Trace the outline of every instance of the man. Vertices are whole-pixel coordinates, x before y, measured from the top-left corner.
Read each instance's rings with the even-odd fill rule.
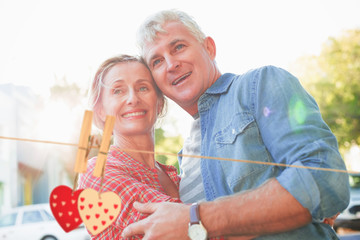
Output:
[[[318,107],[314,100],[302,87],[296,78],[284,70],[270,66],[250,71],[244,75],[221,74],[215,62],[216,47],[212,38],[204,35],[196,23],[185,13],[178,11],[162,11],[147,20],[139,30],[139,40],[143,57],[148,65],[157,84],[164,93],[195,118],[191,135],[201,135],[197,147],[195,137],[184,145],[185,152],[203,156],[197,167],[186,168],[194,159],[180,159],[184,182],[190,179],[197,181],[204,193],[197,196],[193,195],[183,201],[201,203],[192,205],[167,203],[147,204],[134,203],[134,207],[141,212],[151,214],[148,218],[131,225],[123,231],[123,236],[128,237],[137,234],[145,234],[144,239],[199,239],[220,236],[258,236],[258,239],[337,239],[336,235],[329,224],[323,223],[324,219],[335,215],[347,206],[349,199],[348,177],[346,173],[335,171],[324,171],[318,168],[345,170],[345,166],[338,151],[337,141],[321,117]],[[186,195],[187,186],[181,186],[180,195]],[[238,162],[233,159],[250,160]],[[204,196],[208,202],[202,202]]]

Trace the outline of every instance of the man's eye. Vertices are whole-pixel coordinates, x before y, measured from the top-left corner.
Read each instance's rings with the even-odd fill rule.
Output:
[[[176,47],[176,50],[180,50],[186,45],[182,44],[177,44],[179,45],[176,45],[175,49]]]
[[[160,63],[161,62],[158,58],[157,60],[153,61],[153,67]]]

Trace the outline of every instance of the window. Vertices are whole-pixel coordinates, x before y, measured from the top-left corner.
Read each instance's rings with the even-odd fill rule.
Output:
[[[23,217],[22,222],[24,224],[38,222],[40,222],[44,220],[42,219],[40,211],[36,210],[34,211],[26,211],[23,213]]]
[[[52,221],[56,219],[52,216],[54,215],[51,215],[48,211],[44,210],[41,210],[42,213],[44,213],[42,214],[46,216],[46,219]]]
[[[15,225],[16,221],[17,213],[11,213],[13,214],[8,214],[0,217],[0,227],[6,227]]]

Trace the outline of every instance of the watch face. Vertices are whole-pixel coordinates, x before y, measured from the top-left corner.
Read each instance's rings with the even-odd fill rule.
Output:
[[[198,224],[194,224],[189,227],[189,231],[188,234],[191,240],[206,240],[207,238],[207,232],[205,228],[202,225]]]

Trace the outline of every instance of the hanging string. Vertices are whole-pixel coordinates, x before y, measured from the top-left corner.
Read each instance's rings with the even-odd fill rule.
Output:
[[[326,171],[346,173],[360,173],[359,171],[344,170],[340,169],[325,168],[305,166],[297,165],[293,165],[280,163],[268,162],[264,162],[253,160],[246,160],[236,159],[217,157],[203,156],[191,155],[172,153],[158,152],[141,150],[129,149],[120,149],[121,151],[128,152],[134,152],[151,154],[158,155],[176,156],[196,158],[200,158],[216,160],[232,161],[239,162],[255,164],[268,165],[272,166],[287,167],[316,170],[322,171]],[[22,138],[17,138],[0,136],[0,140],[1,139],[32,142],[43,143],[63,145],[74,146],[78,147],[78,144],[50,141],[38,140]],[[91,145],[93,146],[88,147],[88,150],[92,148],[99,148],[99,146],[95,146]],[[88,157],[88,151],[87,154]]]
[[[42,140],[31,139],[23,138],[8,137],[0,136],[0,139],[10,140],[21,141],[31,142],[40,143],[52,144],[59,145],[76,146],[77,148],[78,144],[74,143],[68,143],[52,141]],[[99,146],[92,146],[92,148],[99,148]]]
[[[274,166],[283,167],[289,167],[307,169],[315,170],[328,171],[334,172],[351,173],[360,173],[357,171],[351,171],[339,169],[313,167],[298,165],[294,165],[279,163],[269,162],[265,162],[253,160],[247,160],[235,159],[218,157],[204,156],[193,155],[181,154],[168,153],[160,152],[155,152],[142,150],[128,149],[121,149],[121,151],[128,152],[135,152],[152,154],[159,155],[166,155],[177,156],[193,158],[200,158],[216,160],[232,161],[246,163],[257,164]]]

